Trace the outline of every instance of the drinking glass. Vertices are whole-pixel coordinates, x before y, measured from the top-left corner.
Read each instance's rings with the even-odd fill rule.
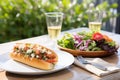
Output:
[[[88,13],[88,18],[89,24],[88,22],[89,26],[89,29],[93,32],[100,32],[102,25],[102,21],[103,15],[102,11],[98,10],[90,10],[92,11]]]
[[[63,13],[61,12],[47,12],[49,13],[45,13],[46,17],[47,26],[48,32],[49,37],[52,39],[52,40],[57,39],[61,32],[62,25],[63,17]]]

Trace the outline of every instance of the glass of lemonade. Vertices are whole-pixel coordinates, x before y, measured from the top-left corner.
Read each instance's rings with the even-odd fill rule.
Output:
[[[45,13],[46,17],[47,26],[48,32],[49,37],[52,39],[57,39],[61,32],[62,25],[63,19],[63,13],[61,12],[47,12],[49,13]]]
[[[89,29],[93,32],[100,32],[102,25],[102,18],[103,16],[102,11],[96,10],[91,11],[93,12],[88,13],[88,17],[89,25]]]

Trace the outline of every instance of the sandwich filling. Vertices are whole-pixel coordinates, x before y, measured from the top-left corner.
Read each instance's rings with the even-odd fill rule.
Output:
[[[26,56],[30,57],[31,59],[34,58],[41,60],[43,60],[47,62],[55,64],[53,63],[57,62],[56,57],[57,56],[53,53],[52,52],[52,51],[37,44],[24,43],[26,44],[17,43],[14,47],[13,52],[17,54],[24,54]]]

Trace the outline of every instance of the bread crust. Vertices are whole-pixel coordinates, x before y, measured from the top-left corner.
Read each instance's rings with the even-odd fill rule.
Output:
[[[13,52],[10,53],[10,57],[14,60],[25,64],[30,66],[33,67],[44,70],[48,70],[53,69],[55,65],[58,61],[58,57],[56,53],[55,52],[49,49],[50,52],[51,51],[53,55],[54,54],[56,56],[54,60],[56,60],[56,62],[52,63],[48,62],[44,60],[30,57],[24,54]],[[44,47],[44,48],[48,49],[49,48]],[[42,47],[44,46],[40,46]]]

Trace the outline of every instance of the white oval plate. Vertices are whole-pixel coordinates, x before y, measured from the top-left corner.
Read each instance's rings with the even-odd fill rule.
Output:
[[[70,54],[69,53],[58,50],[54,51],[57,53],[58,57],[58,62],[55,66],[54,69],[46,71],[47,70],[42,70],[31,67],[21,63],[15,61],[11,59],[10,59],[8,55],[10,54],[6,53],[8,54],[4,54],[0,55],[0,59],[3,59],[1,60],[0,61],[1,67],[5,70],[9,72],[20,74],[29,75],[35,75],[46,74],[51,73],[64,69],[69,66],[74,62],[74,57]],[[4,61],[6,62],[3,62]]]

